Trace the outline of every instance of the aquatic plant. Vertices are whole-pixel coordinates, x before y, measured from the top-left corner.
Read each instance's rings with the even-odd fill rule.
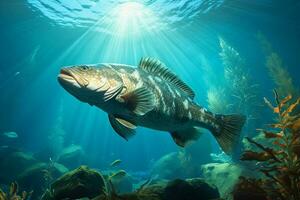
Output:
[[[261,105],[262,103],[259,92],[258,85],[254,81],[247,66],[245,61],[236,49],[229,45],[224,39],[220,38],[219,41],[221,49],[220,56],[224,69],[223,74],[223,78],[219,79],[223,89],[217,86],[212,85],[208,91],[207,96],[208,108],[212,111],[218,113],[241,113],[247,116],[247,122],[244,128],[244,132],[248,132],[250,133],[254,132],[255,127],[257,127],[260,122],[260,114],[262,109]]]
[[[230,104],[225,100],[227,100],[225,90],[220,88],[213,88],[213,87],[208,90],[207,95],[208,109],[213,112],[216,113],[225,113],[229,110]]]
[[[250,75],[249,70],[246,66],[245,60],[241,57],[237,50],[232,47],[226,43],[224,39],[220,38],[220,43],[221,51],[220,55],[224,68],[224,75],[226,83],[226,94],[228,94],[227,101],[232,103],[229,109],[232,112],[241,112],[247,115],[248,119],[257,117],[257,108],[260,104],[258,96],[258,85],[253,83],[252,77]]]
[[[224,79],[222,85],[223,85],[223,89],[216,87],[212,87],[208,90],[207,97],[208,106],[212,111],[225,113],[240,112],[247,115],[248,119],[252,119],[257,118],[259,112],[257,108],[260,106],[260,102],[258,100],[258,85],[253,83],[252,77],[251,77],[248,69],[246,66],[245,60],[241,57],[237,50],[230,46],[224,39],[220,38],[219,40],[221,49],[220,56],[224,69]]]
[[[298,106],[299,108],[300,98],[294,101],[291,95],[281,99],[275,89],[274,91],[276,106],[273,106],[270,101],[265,98],[265,102],[277,116],[276,122],[270,125],[270,129],[266,130],[259,130],[264,133],[265,139],[265,143],[272,143],[272,146],[267,146],[267,144],[255,142],[253,139],[247,138],[248,141],[259,149],[258,151],[246,150],[243,154],[241,160],[248,161],[256,161],[258,165],[258,170],[264,174],[266,178],[265,180],[254,180],[246,179],[247,182],[251,184],[257,185],[257,187],[264,190],[269,199],[292,200],[296,200],[300,199],[300,113],[295,111]]]
[[[287,70],[283,65],[283,61],[281,59],[278,54],[274,52],[267,56],[266,61],[266,66],[269,72],[269,74],[272,79],[276,85],[277,90],[281,95],[286,96],[289,94],[295,95],[297,92],[297,90],[293,83],[291,76]]]
[[[257,37],[261,44],[262,49],[266,56],[266,62],[265,64],[268,71],[269,75],[275,84],[276,85],[276,89],[280,95],[285,96],[286,96],[290,95],[295,96],[299,95],[299,88],[297,88],[294,84],[291,76],[279,55],[274,51],[272,46],[271,44],[261,32],[258,32]]]
[[[20,197],[18,194],[19,187],[18,184],[16,182],[12,182],[14,183],[11,183],[9,190],[9,192],[7,193],[3,192],[0,188],[0,200],[25,200],[29,199],[32,193],[32,192],[27,193],[26,191],[23,191]]]

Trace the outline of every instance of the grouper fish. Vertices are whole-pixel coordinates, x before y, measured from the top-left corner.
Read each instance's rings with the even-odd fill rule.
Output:
[[[228,154],[231,153],[238,139],[245,120],[245,116],[237,114],[224,115],[220,114],[215,114],[198,105],[194,100],[195,94],[193,90],[161,62],[152,58],[142,58],[137,67],[123,64],[105,63],[89,65],[81,65],[66,67],[62,68],[58,77],[58,81],[65,90],[81,101],[97,107],[106,112],[111,125],[115,132],[126,140],[135,135],[137,126],[146,127],[152,129],[169,132],[177,145],[184,147],[191,141],[198,139],[202,128],[208,129],[216,139],[223,151]]]

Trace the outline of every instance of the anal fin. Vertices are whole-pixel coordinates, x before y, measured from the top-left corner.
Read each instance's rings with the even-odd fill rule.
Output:
[[[131,123],[126,120],[120,118],[116,118],[116,117],[110,114],[111,115],[108,115],[111,125],[116,132],[116,133],[122,137],[126,140],[127,140],[131,137],[135,135],[135,131],[136,127],[135,125]]]
[[[198,128],[192,127],[187,129],[175,131],[170,133],[174,141],[178,146],[183,147],[184,147],[190,142],[198,139],[201,134],[200,130]]]

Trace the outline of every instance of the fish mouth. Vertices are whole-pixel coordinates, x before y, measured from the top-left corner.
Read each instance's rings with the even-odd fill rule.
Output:
[[[59,73],[58,78],[66,80],[75,80],[75,77],[74,76],[69,70],[65,69],[61,69],[60,71],[60,75]]]
[[[77,80],[75,76],[70,70],[64,68],[60,70],[60,74],[58,75],[58,79],[59,83],[63,84],[61,85],[65,85],[67,84],[72,85],[78,87],[80,87],[80,85],[79,85]]]

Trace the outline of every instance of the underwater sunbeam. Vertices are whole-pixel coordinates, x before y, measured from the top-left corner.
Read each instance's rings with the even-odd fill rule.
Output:
[[[124,3],[119,6],[118,7],[120,17],[126,17],[130,18],[133,17],[137,17],[141,16],[141,15],[143,11],[144,7],[141,3],[133,2],[127,2],[125,3]]]
[[[114,31],[113,32],[118,35],[135,35],[140,34],[143,32],[141,31],[149,30],[155,22],[156,20],[155,16],[151,10],[147,7],[141,3],[137,2],[127,2],[125,3],[120,4],[113,10],[114,24]]]

